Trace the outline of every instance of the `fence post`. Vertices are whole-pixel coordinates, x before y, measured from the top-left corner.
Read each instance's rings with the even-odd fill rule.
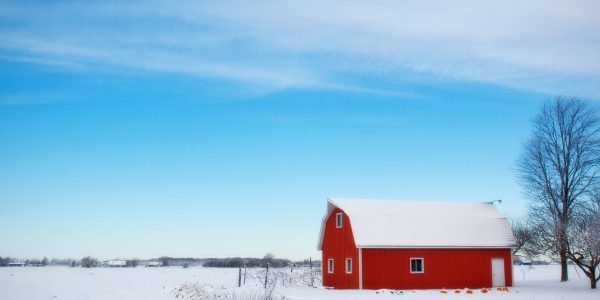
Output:
[[[241,267],[239,268],[238,281],[238,287],[241,287]]]
[[[313,258],[309,257],[309,265],[310,273],[311,283],[311,287],[314,287],[314,273],[312,269],[312,259]]]
[[[244,266],[244,274],[243,281],[243,285],[245,285],[247,272],[247,268],[248,267]]]
[[[268,274],[269,268],[269,264],[268,262],[266,266],[265,281],[264,286],[266,290],[268,283]]]

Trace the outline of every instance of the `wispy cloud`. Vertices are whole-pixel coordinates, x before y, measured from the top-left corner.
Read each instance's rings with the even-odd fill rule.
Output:
[[[600,11],[600,4],[595,1],[505,1],[494,3],[475,1],[406,3],[395,1],[356,2],[350,1],[242,1],[194,2],[143,1],[125,4],[121,2],[50,4],[32,2],[5,4],[0,7],[0,49],[4,60],[28,59],[33,62],[60,61],[62,65],[102,65],[221,78],[269,86],[274,90],[285,88],[337,89],[361,92],[402,92],[370,86],[367,82],[347,81],[346,77],[375,77],[394,83],[416,77],[484,82],[536,91],[596,96],[600,91],[600,22],[595,12]]]

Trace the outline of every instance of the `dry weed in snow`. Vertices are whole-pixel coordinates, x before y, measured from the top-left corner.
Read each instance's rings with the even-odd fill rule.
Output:
[[[284,296],[275,293],[274,289],[231,289],[221,286],[216,287],[208,284],[190,283],[184,283],[171,290],[170,294],[174,296],[175,298],[185,300],[264,300],[287,300]]]
[[[296,268],[271,268],[268,270],[268,286],[277,285],[285,287],[305,287],[309,286],[314,287],[322,285],[322,275],[320,269]],[[266,269],[262,268],[257,268],[255,269],[249,269],[247,276],[249,279],[264,285],[265,276],[267,275]]]

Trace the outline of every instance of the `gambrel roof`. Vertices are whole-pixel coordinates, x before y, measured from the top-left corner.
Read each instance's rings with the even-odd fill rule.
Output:
[[[322,221],[321,230],[317,249],[322,249],[326,221],[337,206],[349,217],[356,247],[361,248],[509,248],[515,246],[515,241],[508,220],[499,213],[494,205],[490,202],[426,201],[386,200],[333,198],[328,198],[327,211]]]

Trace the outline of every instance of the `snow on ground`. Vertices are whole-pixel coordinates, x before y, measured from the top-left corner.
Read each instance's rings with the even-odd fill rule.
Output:
[[[90,269],[61,267],[14,267],[12,268],[0,268],[0,299],[5,300],[53,299],[60,300],[155,300],[176,300],[170,291],[185,283],[209,284],[215,287],[222,286],[228,289],[241,292],[261,289],[259,280],[248,279],[246,287],[240,290],[236,289],[238,269],[230,269],[191,267],[186,269],[178,267],[160,268],[94,268]],[[421,299],[425,300],[444,299],[452,300],[463,299],[485,299],[489,300],[502,299],[529,300],[555,299],[560,300],[579,299],[583,300],[600,299],[600,291],[589,289],[589,282],[581,272],[576,272],[575,268],[570,269],[571,282],[559,283],[559,265],[536,266],[531,269],[527,266],[515,267],[515,286],[507,292],[492,291],[484,295],[480,290],[474,290],[472,294],[467,294],[463,291],[456,295],[452,289],[443,295],[439,290],[403,291],[399,293],[394,291],[350,290],[330,290],[322,288],[300,287],[277,287],[278,293],[291,300],[318,299],[330,300],[339,299],[357,300],[366,299]]]

